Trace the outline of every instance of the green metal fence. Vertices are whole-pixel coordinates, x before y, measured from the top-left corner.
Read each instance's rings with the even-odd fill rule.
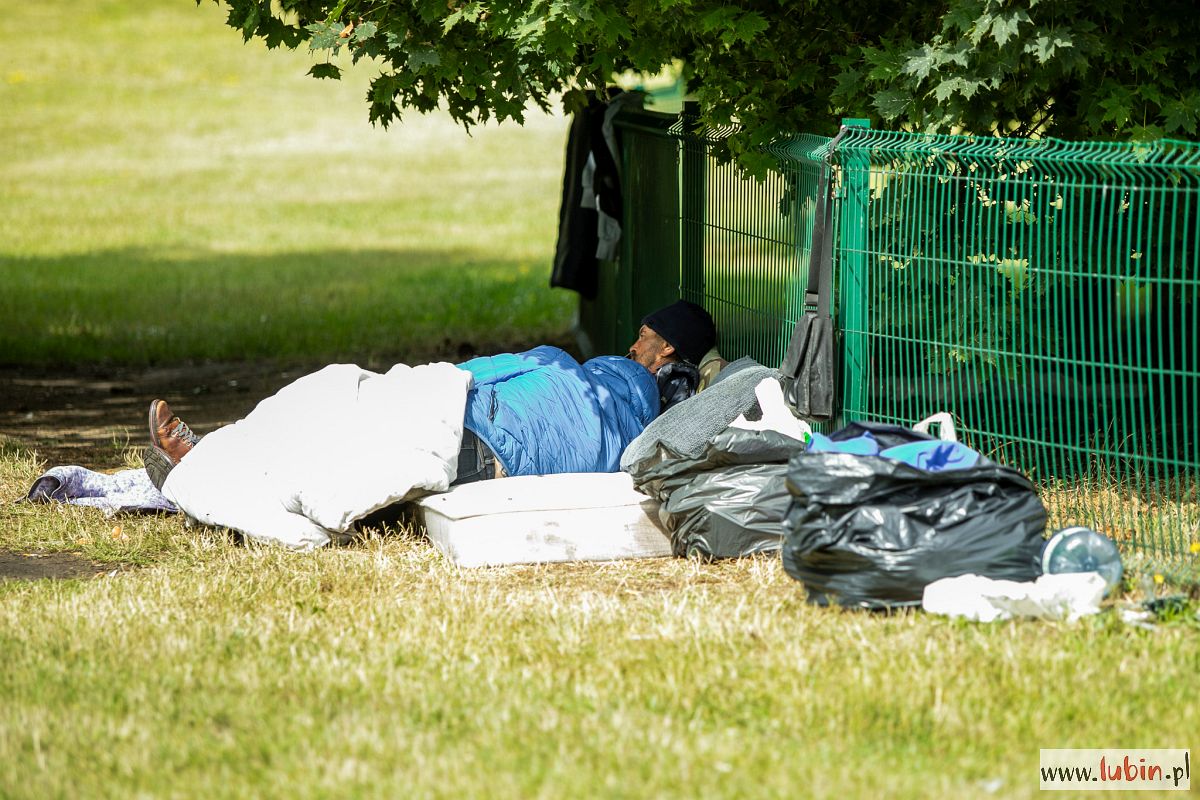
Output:
[[[581,303],[580,319],[589,352],[624,352],[645,313],[681,297],[703,304],[713,315],[720,333],[719,348],[728,358],[749,355],[766,364],[779,364],[803,299],[818,171],[830,139],[808,135],[777,146],[780,168],[762,181],[747,180],[721,153],[726,131],[705,130],[694,134],[686,118],[643,112],[623,112],[615,121],[622,138],[622,175],[625,204],[621,260],[602,264],[599,297]]]
[[[1038,482],[1056,523],[1094,524],[1123,542],[1167,556],[1185,556],[1200,537],[1200,349],[1200,230],[1200,146],[1177,141],[1141,145],[915,135],[858,130],[847,137],[839,158],[846,195],[841,199],[839,265],[840,297],[847,358],[846,415],[903,422],[941,408],[952,411],[969,433],[972,445],[998,460],[1018,466]]]
[[[1200,545],[1200,223],[1200,146],[1191,143],[1107,144],[920,135],[853,129],[834,155],[837,309],[844,336],[843,419],[872,419],[909,424],[935,411],[951,411],[973,447],[1023,470],[1039,484],[1054,527],[1085,523],[1106,531],[1125,546],[1191,564]],[[725,357],[749,355],[768,365],[780,364],[803,294],[817,174],[830,140],[803,135],[770,147],[779,167],[763,180],[745,177],[723,157],[724,130],[695,132],[685,119],[636,112],[617,118],[622,140],[626,213],[621,263],[604,265],[601,298],[581,307],[581,319],[598,350],[621,353],[644,313],[680,295],[704,304],[717,321]]]

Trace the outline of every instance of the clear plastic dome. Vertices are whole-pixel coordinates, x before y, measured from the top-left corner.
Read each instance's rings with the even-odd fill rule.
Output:
[[[1107,536],[1085,527],[1074,527],[1061,530],[1049,539],[1044,547],[1042,555],[1042,573],[1051,574],[1097,572],[1106,580],[1106,595],[1120,584],[1123,572],[1120,556],[1116,546]]]

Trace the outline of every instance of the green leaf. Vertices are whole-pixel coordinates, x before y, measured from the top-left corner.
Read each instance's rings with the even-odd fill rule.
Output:
[[[891,51],[887,51],[875,48],[866,48],[863,52],[863,58],[871,67],[867,75],[868,80],[884,83],[890,82],[902,74],[906,60],[902,54]]]
[[[769,25],[765,19],[756,12],[749,11],[740,15],[731,28],[731,37],[733,41],[751,42],[757,35],[768,29]]]
[[[904,114],[913,102],[912,95],[894,90],[883,90],[875,94],[873,98],[873,104],[885,120],[892,120]]]
[[[972,99],[976,93],[985,87],[986,81],[983,79],[973,74],[959,76],[959,83],[956,89],[957,93],[968,100]]]
[[[519,40],[534,37],[535,34],[542,34],[545,30],[547,20],[543,17],[537,17],[527,21],[512,30],[512,37]]]
[[[1156,124],[1149,124],[1147,125],[1133,125],[1129,132],[1129,137],[1131,141],[1140,142],[1147,142],[1156,140],[1162,138],[1164,134],[1164,130]]]
[[[588,103],[589,97],[588,93],[581,89],[577,88],[572,88],[564,94],[562,100],[565,113],[570,114],[574,114],[586,108]]]
[[[983,9],[983,5],[977,0],[968,0],[964,2],[960,0],[948,9],[942,23],[942,30],[946,32],[955,31],[965,34],[969,32]]]
[[[961,40],[953,46],[942,51],[941,56],[945,62],[953,63],[965,68],[969,65],[971,57],[975,52],[975,48],[971,46],[969,42],[965,40]]]
[[[1114,122],[1118,127],[1123,127],[1132,115],[1133,94],[1123,87],[1112,87],[1109,96],[1099,102],[1098,107],[1103,110],[1102,121]]]
[[[939,60],[930,44],[926,44],[921,48],[907,53],[903,73],[917,77],[918,82],[925,80],[937,65]]]
[[[373,37],[377,33],[378,27],[374,22],[367,20],[356,26],[351,37],[352,42],[356,44],[360,44]]]
[[[1025,44],[1024,49],[1025,53],[1033,54],[1037,59],[1039,64],[1044,64],[1054,57],[1059,48],[1071,48],[1073,44],[1069,34],[1065,35],[1057,35],[1041,34]]]
[[[389,30],[385,32],[385,41],[387,49],[391,51],[403,51],[406,39],[404,33]]]
[[[261,20],[256,34],[263,38],[269,49],[275,49],[281,45],[285,45],[290,48],[295,48],[302,37],[302,31],[273,17]]]
[[[469,3],[458,8],[445,18],[442,23],[443,33],[447,33],[459,23],[464,21],[474,23],[478,23],[484,10],[476,3]]]
[[[835,74],[835,89],[832,96],[847,104],[855,98],[864,80],[864,72],[848,65]]]
[[[972,45],[978,47],[992,26],[994,18],[992,14],[984,12],[980,15],[974,23],[970,33],[970,38]]]
[[[1052,38],[1046,35],[1040,35],[1024,45],[1024,53],[1035,55],[1039,63],[1043,64],[1053,57],[1056,47]]]
[[[699,22],[700,31],[704,33],[723,32],[731,27],[738,14],[737,8],[721,6],[701,16]]]
[[[379,124],[385,128],[393,121],[400,119],[400,113],[394,99],[396,95],[406,85],[405,81],[411,80],[410,76],[391,73],[377,76],[372,80],[368,94],[368,100],[370,104],[369,119],[374,124]]]
[[[441,56],[437,51],[431,48],[412,48],[408,50],[408,68],[419,71],[429,66],[439,66],[441,63]]]
[[[771,169],[778,166],[778,161],[776,157],[767,154],[757,149],[750,149],[741,153],[738,162],[747,173],[754,176],[766,176]]]
[[[305,29],[312,34],[309,43],[309,50],[337,49],[340,44],[339,40],[340,26],[333,20],[308,25]]]
[[[331,79],[338,80],[341,76],[340,68],[331,63],[319,63],[312,66],[307,74],[315,78],[322,79]]]
[[[251,5],[242,25],[243,36],[246,41],[253,35],[258,26],[260,15],[260,11],[259,7],[256,3]]]
[[[1027,286],[1031,277],[1029,273],[1029,263],[1028,259],[1003,258],[994,269],[1011,283],[1013,292],[1019,292]]]
[[[997,44],[1001,49],[1012,38],[1019,34],[1020,23],[1030,21],[1029,15],[1025,11],[1018,10],[1005,15],[996,17],[991,26],[991,33]]]
[[[1175,100],[1168,103],[1163,107],[1163,129],[1169,133],[1177,133],[1181,132],[1193,135],[1197,134],[1198,112],[1200,105],[1200,92],[1194,92],[1185,100]]]
[[[934,92],[935,99],[940,103],[944,103],[947,99],[957,92],[961,94],[964,82],[962,78],[958,76],[942,81],[935,87]]]

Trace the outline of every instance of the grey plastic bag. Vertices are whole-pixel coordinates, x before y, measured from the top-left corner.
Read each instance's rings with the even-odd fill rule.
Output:
[[[748,431],[730,427],[713,437],[698,456],[687,457],[662,446],[652,455],[632,465],[630,471],[637,489],[660,500],[659,517],[670,533],[675,555],[719,559],[779,551],[782,533],[782,520],[792,499],[785,485],[789,457],[805,448],[801,442],[773,431]]]

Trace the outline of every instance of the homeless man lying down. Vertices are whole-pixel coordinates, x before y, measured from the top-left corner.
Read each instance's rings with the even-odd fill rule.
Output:
[[[699,305],[682,300],[647,315],[626,357],[601,356],[580,364],[560,349],[545,345],[525,352],[475,358],[462,364],[396,365],[384,375],[341,363],[300,378],[257,405],[246,418],[199,439],[162,399],[151,402],[149,422],[151,445],[144,456],[147,472],[156,486],[190,517],[204,523],[238,530],[252,538],[307,550],[327,543],[332,535],[348,533],[355,521],[386,506],[458,485],[492,477],[618,471],[621,452],[660,412],[692,396],[701,387],[701,364],[706,374],[722,363],[715,354],[716,332],[712,317]]]

